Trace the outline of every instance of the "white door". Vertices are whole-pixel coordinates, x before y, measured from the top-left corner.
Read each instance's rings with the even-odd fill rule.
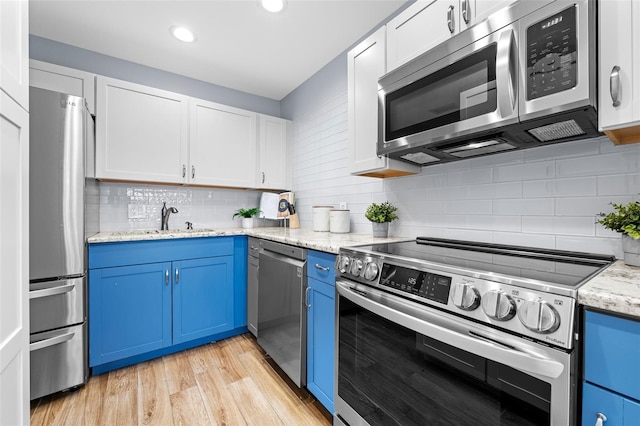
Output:
[[[28,64],[28,0],[0,0],[0,425],[17,425],[29,423],[30,382],[29,377],[29,301],[28,297],[29,249],[28,223],[29,219],[29,166]]]
[[[289,166],[288,155],[288,131],[289,121],[280,118],[263,115],[259,115],[258,127],[259,129],[259,139],[258,143],[259,147],[259,170],[257,188],[280,189],[289,189],[290,185],[288,179],[289,174],[288,171]]]
[[[192,98],[190,112],[189,156],[190,160],[189,179],[190,184],[249,188],[255,187],[257,138],[256,129],[256,113],[215,103]]]
[[[29,117],[27,112],[0,89],[0,424],[5,425],[29,424],[29,344],[28,253],[29,189],[28,174]]]
[[[28,111],[28,88],[29,84],[28,63],[28,0],[0,0],[0,88]]]
[[[137,84],[99,76],[96,80],[96,110],[97,114],[96,127],[96,178],[165,183],[185,183],[187,170],[188,124],[188,104],[186,96]]]

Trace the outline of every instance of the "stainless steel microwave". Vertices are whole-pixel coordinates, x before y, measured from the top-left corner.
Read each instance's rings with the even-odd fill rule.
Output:
[[[420,165],[430,165],[500,152],[598,136],[596,104],[596,2],[588,0],[525,1],[520,0],[379,79],[379,123],[378,154]]]

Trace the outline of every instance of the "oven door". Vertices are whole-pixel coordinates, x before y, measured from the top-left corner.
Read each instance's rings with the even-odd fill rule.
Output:
[[[447,56],[432,63],[429,55],[417,58],[416,62],[424,62],[424,67],[413,73],[414,68],[423,64],[414,64],[408,69],[402,68],[380,79],[379,102],[379,130],[378,153],[382,154],[475,133],[518,122],[517,99],[517,25],[513,24],[491,34]]]
[[[537,344],[433,309],[360,284],[339,280],[336,284],[338,293],[337,326],[336,382],[335,423],[349,425],[490,425],[575,425],[575,354]]]

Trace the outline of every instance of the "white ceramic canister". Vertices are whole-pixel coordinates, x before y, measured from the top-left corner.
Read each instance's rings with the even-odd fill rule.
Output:
[[[335,207],[331,206],[312,206],[312,227],[313,231],[322,232],[330,232],[330,211]]]
[[[350,211],[346,210],[332,209],[330,212],[330,233],[350,233]]]

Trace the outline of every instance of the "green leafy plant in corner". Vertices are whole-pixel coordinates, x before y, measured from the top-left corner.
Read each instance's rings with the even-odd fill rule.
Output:
[[[602,213],[597,214],[602,218],[596,221],[604,227],[604,228],[628,235],[636,240],[640,239],[640,201],[636,201],[625,204],[610,203],[614,209],[614,211],[608,214]]]
[[[250,218],[259,214],[260,210],[258,207],[253,207],[255,208],[245,209],[241,208],[236,211],[232,218],[235,218],[239,216],[245,218]]]
[[[368,206],[366,211],[365,216],[369,221],[377,223],[391,222],[399,217],[394,213],[399,209],[387,201],[380,204],[373,203]]]

